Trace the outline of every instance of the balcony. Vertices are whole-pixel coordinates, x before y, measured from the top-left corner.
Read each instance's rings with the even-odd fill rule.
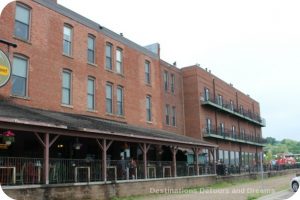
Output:
[[[230,103],[224,102],[220,103],[212,97],[210,98],[201,97],[201,101],[202,105],[205,105],[213,107],[230,114],[245,120],[247,120],[247,121],[258,125],[264,127],[266,126],[266,121],[265,119],[260,117],[259,114],[254,113],[250,112],[241,111],[234,106],[235,105],[230,105]]]
[[[220,130],[210,129],[205,128],[203,131],[203,137],[208,138],[216,138],[225,140],[235,142],[241,143],[254,145],[259,146],[265,146],[264,144],[266,143],[265,139],[264,139],[260,137],[256,137],[248,134],[238,135],[237,133],[233,134],[231,130],[227,130],[221,131],[221,128]]]

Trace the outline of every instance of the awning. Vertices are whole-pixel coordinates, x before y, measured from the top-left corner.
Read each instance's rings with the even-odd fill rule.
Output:
[[[142,142],[154,144],[169,145],[175,145],[187,147],[198,146],[212,148],[216,148],[217,145],[208,142],[162,130],[145,128],[112,121],[96,117],[76,114],[57,112],[17,105],[7,101],[0,100],[0,128],[6,129],[10,128],[13,129],[30,131],[45,132],[54,134],[67,135],[79,137],[100,138],[104,138],[123,141]]]

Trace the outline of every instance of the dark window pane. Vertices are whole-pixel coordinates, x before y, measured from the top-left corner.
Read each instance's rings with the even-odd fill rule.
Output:
[[[22,96],[26,96],[26,79],[22,77],[14,76],[12,76],[12,93],[13,95]]]
[[[27,25],[21,22],[17,21],[15,21],[15,33],[14,33],[16,37],[26,40],[30,39],[29,38],[29,25]]]

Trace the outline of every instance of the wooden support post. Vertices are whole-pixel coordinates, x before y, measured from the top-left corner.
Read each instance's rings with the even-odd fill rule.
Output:
[[[213,166],[213,171],[212,171],[215,175],[216,173],[216,162],[217,164],[216,159],[216,150],[218,149],[214,148],[212,150],[213,161],[212,168]]]
[[[102,173],[103,181],[106,182],[107,182],[107,151],[111,145],[113,141],[112,140],[108,142],[108,143],[107,145],[107,141],[108,140],[104,139],[100,142],[97,138],[96,140],[102,152]],[[116,176],[115,178],[117,178]]]
[[[44,144],[45,142],[44,155],[44,168],[45,184],[49,184],[49,147],[50,149],[49,140],[49,133],[45,133],[45,140]]]
[[[44,180],[45,184],[49,184],[49,154],[50,148],[59,137],[59,135],[56,135],[50,142],[50,135],[49,133],[45,133],[44,138],[44,140],[42,139],[38,133],[34,133],[37,138],[41,144],[44,148]]]
[[[196,147],[194,148],[193,149],[194,153],[195,161],[196,175],[199,176],[200,175],[199,170],[199,154],[201,150],[201,149]]]
[[[143,153],[143,157],[144,169],[144,178],[146,179],[148,178],[147,169],[147,153],[150,147],[150,144],[143,143],[143,145],[139,144],[139,146]]]
[[[176,156],[178,149],[178,147],[177,146],[173,146],[171,147],[172,153],[173,160],[172,158],[173,161],[172,164],[173,177],[176,177],[177,175],[177,169]]]

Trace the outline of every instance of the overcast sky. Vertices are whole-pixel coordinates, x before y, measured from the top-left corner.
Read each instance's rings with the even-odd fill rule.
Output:
[[[286,138],[300,140],[299,122],[300,118],[300,91],[299,87],[300,63],[300,0],[253,0],[249,1],[241,0],[155,0],[148,1],[144,0],[111,0],[107,1],[91,0],[78,1],[74,0],[58,0],[58,3],[118,33],[123,33],[125,37],[143,46],[157,42],[161,44],[161,58],[170,63],[176,61],[178,68],[198,63],[204,68],[208,68],[216,75],[258,101],[261,107],[261,114],[267,121],[267,127],[263,128],[263,137],[272,136],[279,140]],[[2,4],[9,0],[1,0]]]
[[[177,62],[177,66],[182,67],[198,63],[204,68],[209,68],[213,73],[255,99],[260,102],[261,114],[267,121],[267,127],[263,128],[263,137],[272,136],[279,140],[287,138],[300,140],[300,91],[299,87],[300,79],[300,2],[288,0],[253,0],[249,1],[239,0],[154,0],[149,1],[137,0],[112,0],[106,1],[86,0],[82,1],[66,0],[58,0],[59,3],[81,14],[118,33],[123,33],[125,37],[143,46],[157,42],[161,44],[161,58],[170,63]]]

